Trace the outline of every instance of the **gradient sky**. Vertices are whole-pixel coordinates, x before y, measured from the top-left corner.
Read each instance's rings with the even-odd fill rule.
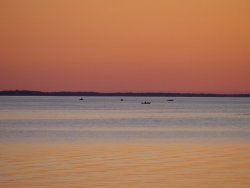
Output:
[[[229,93],[250,93],[250,0],[245,0],[0,0],[0,90],[19,89],[50,91],[60,90],[83,91],[100,91],[104,92],[123,91],[143,92],[147,91],[158,92],[206,92]]]

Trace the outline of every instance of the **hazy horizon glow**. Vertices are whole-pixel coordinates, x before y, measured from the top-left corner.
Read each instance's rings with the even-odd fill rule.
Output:
[[[89,91],[112,92],[189,92],[212,93],[250,93],[250,0],[191,0],[187,1],[173,0],[126,0],[122,1],[110,0],[39,0],[35,1],[29,0],[0,0],[0,90],[23,89],[49,91]]]

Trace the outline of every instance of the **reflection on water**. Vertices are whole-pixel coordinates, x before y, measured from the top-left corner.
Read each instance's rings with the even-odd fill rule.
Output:
[[[85,97],[85,101],[79,101],[79,97],[0,97],[0,139],[2,142],[19,141],[31,142],[38,141],[46,142],[65,141],[69,142],[76,141],[85,141],[96,140],[101,141],[116,140],[114,141],[135,140],[177,140],[184,139],[189,140],[198,139],[199,141],[226,140],[230,141],[234,140],[249,141],[250,135],[250,116],[246,115],[250,113],[250,98],[176,98],[174,102],[167,102],[167,98],[161,97],[146,98],[144,97],[124,97],[124,101],[120,101],[119,97]],[[151,101],[151,105],[142,105],[140,101]]]
[[[136,188],[171,187],[240,188],[250,188],[250,99],[246,98],[176,98],[174,102],[168,103],[166,98],[124,97],[124,102],[116,97],[85,97],[84,103],[76,97],[0,97],[0,187],[8,188],[69,187],[102,187],[106,188],[115,187],[132,187]],[[151,105],[141,105],[141,101],[151,101]]]
[[[0,187],[105,187],[207,187],[249,187],[250,183],[250,146],[247,144],[220,144],[216,145],[212,144],[154,144],[150,143],[132,144],[122,143],[116,144],[108,143],[102,144],[98,143],[84,144],[62,144],[9,144],[0,146],[1,151],[0,160]]]

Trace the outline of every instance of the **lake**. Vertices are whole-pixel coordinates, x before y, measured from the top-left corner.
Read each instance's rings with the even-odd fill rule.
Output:
[[[83,97],[84,100],[79,100],[80,97],[9,97],[1,96],[0,102],[0,187],[7,187],[250,187],[250,98],[240,98],[176,97],[172,98],[166,97]],[[145,101],[150,101],[152,104],[140,104]],[[175,99],[171,103],[170,99]]]

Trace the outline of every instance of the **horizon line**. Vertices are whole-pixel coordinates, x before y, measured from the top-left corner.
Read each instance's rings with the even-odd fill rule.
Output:
[[[82,95],[93,96],[165,96],[163,95],[170,96],[211,96],[211,97],[215,96],[221,97],[219,96],[231,97],[229,96],[236,97],[234,96],[245,97],[250,97],[250,93],[225,93],[195,92],[157,92],[153,91],[141,92],[130,92],[132,91],[126,92],[119,92],[121,91],[115,92],[109,92],[89,91],[66,91],[68,90],[62,91],[49,91],[29,90],[21,90],[18,89],[14,90],[0,90],[0,95],[2,96],[6,95],[7,96],[54,96],[78,96]]]

